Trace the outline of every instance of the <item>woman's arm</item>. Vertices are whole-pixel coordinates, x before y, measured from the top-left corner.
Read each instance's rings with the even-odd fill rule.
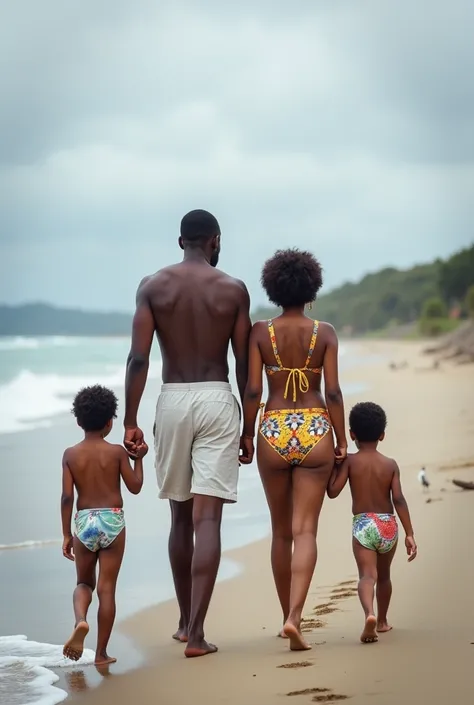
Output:
[[[327,408],[330,416],[336,438],[337,450],[336,457],[341,460],[345,458],[347,454],[347,444],[345,427],[344,406],[343,398],[339,383],[338,372],[338,339],[334,328],[329,324],[325,323],[328,332],[323,364],[325,388],[325,395]]]
[[[262,376],[263,362],[258,342],[258,333],[261,326],[261,322],[254,324],[250,335],[249,346],[249,368],[247,384],[245,389],[244,398],[244,413],[243,436],[249,438],[253,439],[255,435],[255,424],[260,404],[263,389],[262,382]]]

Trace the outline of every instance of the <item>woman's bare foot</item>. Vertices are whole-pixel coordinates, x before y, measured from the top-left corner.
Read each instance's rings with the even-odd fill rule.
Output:
[[[105,650],[101,652],[96,652],[94,664],[97,667],[106,666],[116,662],[118,660],[113,657],[109,657]]]
[[[377,632],[382,633],[384,633],[392,630],[393,628],[392,626],[388,624],[388,622],[384,621],[386,622],[378,622],[376,628]]]
[[[284,632],[284,628],[283,627],[277,635],[277,637],[285,639],[289,639],[288,638]]]
[[[309,650],[312,648],[304,639],[300,630],[292,622],[287,622],[284,626],[283,631],[285,635],[290,641],[290,650],[300,651],[301,650]]]
[[[84,649],[84,642],[89,630],[89,626],[85,620],[80,620],[76,625],[70,638],[63,647],[63,656],[77,662],[82,656]]]
[[[218,651],[218,647],[213,644],[207,642],[203,639],[204,640],[190,644],[189,641],[184,653],[187,658],[192,658],[199,657],[214,653]]]
[[[359,640],[363,643],[373,643],[378,641],[378,635],[377,637],[376,627],[377,621],[374,615],[369,615],[366,620],[365,624],[364,629]]]
[[[182,643],[186,643],[188,641],[187,630],[183,628],[178,628],[178,630],[172,636],[173,639]]]

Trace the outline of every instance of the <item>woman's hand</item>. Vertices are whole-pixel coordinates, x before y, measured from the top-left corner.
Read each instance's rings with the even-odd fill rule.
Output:
[[[347,456],[347,447],[348,449],[347,443],[338,443],[335,448],[334,451],[336,464],[339,464],[343,462]]]

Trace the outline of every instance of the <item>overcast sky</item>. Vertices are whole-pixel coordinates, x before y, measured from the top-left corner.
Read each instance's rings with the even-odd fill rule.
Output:
[[[312,249],[325,267],[325,290],[386,265],[405,267],[448,254],[474,240],[474,42],[474,3],[470,0],[363,0],[240,0],[236,2],[164,0],[17,0],[0,4],[0,303],[39,300],[98,309],[133,309],[135,289],[142,276],[181,258],[177,243],[180,217],[193,207],[211,210],[222,224],[221,267],[247,281],[255,306],[266,301],[258,281],[263,260],[279,247],[296,246]]]

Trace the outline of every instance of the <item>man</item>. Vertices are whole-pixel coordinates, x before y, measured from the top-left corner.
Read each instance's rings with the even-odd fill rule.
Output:
[[[172,521],[169,543],[169,555],[180,612],[179,628],[173,638],[188,643],[184,651],[187,658],[214,653],[218,648],[204,640],[204,622],[216,580],[221,554],[220,533],[223,503],[236,501],[239,463],[240,411],[228,381],[228,349],[230,341],[235,358],[238,389],[242,400],[247,379],[248,361],[248,342],[251,328],[249,295],[244,284],[216,269],[220,251],[220,227],[214,216],[204,210],[194,210],[182,218],[179,245],[184,252],[183,262],[165,268],[142,281],[137,292],[131,349],[127,362],[124,446],[133,453],[143,441],[143,433],[137,423],[137,413],[147,377],[150,350],[155,331],[161,348],[163,384],[157,405],[155,428],[155,465],[161,498],[170,500]],[[250,462],[242,442],[241,463]]]

